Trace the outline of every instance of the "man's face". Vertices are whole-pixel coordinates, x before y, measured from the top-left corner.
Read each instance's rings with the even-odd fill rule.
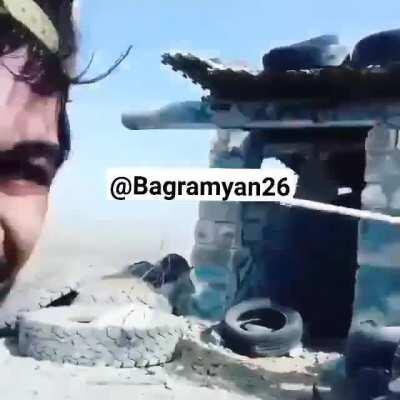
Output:
[[[28,83],[18,80],[10,71],[19,72],[26,62],[26,54],[23,49],[11,54],[0,57],[0,213],[0,289],[13,280],[18,272],[29,257],[39,236],[47,209],[48,197],[50,185],[56,171],[56,162],[59,155],[58,128],[58,118],[60,110],[60,96],[56,94],[49,96],[40,96],[34,93]]]

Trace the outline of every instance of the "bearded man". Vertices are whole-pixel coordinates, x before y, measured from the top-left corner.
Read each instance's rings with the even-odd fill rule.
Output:
[[[39,237],[47,210],[50,187],[57,172],[67,157],[70,150],[70,134],[66,110],[70,86],[72,82],[70,68],[76,49],[76,41],[72,14],[73,0],[1,0],[0,5],[0,265],[0,293],[4,294],[8,292],[17,275],[30,256]]]

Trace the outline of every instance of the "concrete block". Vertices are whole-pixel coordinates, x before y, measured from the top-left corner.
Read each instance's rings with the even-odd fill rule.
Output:
[[[372,155],[367,153],[366,157],[365,178],[366,183],[378,183],[382,181],[383,171],[384,173],[386,163],[385,162],[387,157],[387,153],[377,154]]]
[[[251,222],[249,223],[245,223],[243,226],[243,238],[244,242],[248,242],[261,241],[263,238],[263,224],[261,223],[255,222]]]
[[[225,156],[219,157],[214,154],[210,157],[210,166],[213,168],[233,168],[231,169],[239,168],[243,168],[245,163],[243,158],[242,158],[238,156]]]
[[[199,220],[196,225],[195,232],[195,242],[198,244],[215,244],[216,234],[214,221],[204,220]]]
[[[389,207],[394,210],[400,210],[400,187],[399,188],[394,191],[392,195],[390,200]],[[399,186],[400,186],[400,182],[399,181]]]
[[[269,203],[247,203],[243,205],[243,221],[262,221],[266,220],[268,212],[269,207]]]
[[[242,204],[234,202],[202,202],[199,206],[199,218],[218,222],[224,222],[241,223],[241,216]]]
[[[241,245],[241,224],[230,223],[226,222],[215,222],[216,236],[216,246],[220,248],[226,248],[228,249],[237,247]]]
[[[383,124],[377,124],[368,134],[365,145],[367,152],[371,153],[375,153],[386,152],[392,150],[396,148],[397,140],[397,130],[388,128]]]
[[[235,149],[241,150],[243,144],[250,134],[248,131],[240,130],[231,130],[230,133],[229,150],[231,151]]]
[[[221,267],[225,267],[231,270],[235,270],[238,265],[242,264],[245,259],[248,258],[248,250],[243,248],[235,249],[224,249],[218,248],[214,246],[206,245],[196,244],[193,248],[191,256],[191,264],[195,267],[207,265],[213,265]]]
[[[386,209],[388,206],[388,200],[383,190],[381,185],[376,183],[369,183],[362,192],[361,197],[361,201],[364,209]]]
[[[385,175],[389,175],[399,177],[400,175],[400,152],[399,150],[395,150],[388,153],[388,154],[385,161],[386,161],[385,170]]]
[[[243,222],[258,222],[263,225],[267,224],[277,224],[281,226],[283,222],[286,217],[287,212],[287,208],[281,206],[280,204],[268,202],[263,203],[259,202],[260,203],[245,203],[243,206]]]
[[[210,165],[217,167],[221,164],[227,165],[229,163],[234,163],[234,167],[233,165],[232,168],[239,168],[235,165],[241,164],[240,160],[240,156],[243,154],[242,147],[243,142],[245,141],[249,134],[247,131],[235,130],[230,130],[218,129],[216,137],[212,144],[212,147],[210,151]],[[229,161],[229,157],[239,157],[234,161]],[[229,164],[227,167],[229,168]]]
[[[399,269],[400,261],[400,231],[399,226],[365,220],[360,222],[358,245],[358,252],[357,256],[359,265],[368,268],[388,268],[381,270],[386,272],[393,276],[388,281],[392,280],[394,276],[400,277]]]
[[[196,243],[201,244],[213,245],[218,248],[234,248],[240,246],[241,240],[241,224],[237,224],[229,222],[217,222],[205,220],[199,220],[196,225],[195,236]]]

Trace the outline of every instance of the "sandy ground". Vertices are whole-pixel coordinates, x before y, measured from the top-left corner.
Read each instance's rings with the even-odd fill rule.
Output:
[[[339,359],[340,355],[334,354],[305,352],[293,358],[286,357],[250,360],[244,357],[237,357],[214,346],[206,346],[195,341],[186,341],[182,343],[175,361],[163,366],[141,369],[116,369],[104,367],[83,367],[65,364],[61,365],[18,356],[15,339],[0,339],[0,369],[2,377],[0,385],[1,398],[6,400],[33,399],[49,400],[84,399],[106,400],[111,399],[155,399],[159,400],[176,399],[187,399],[196,400],[205,399],[209,396],[221,399],[254,399],[271,400],[275,399],[290,400],[312,399],[312,385],[319,382],[319,374],[326,363]],[[320,384],[320,391],[323,396],[330,389]]]
[[[0,339],[0,388],[1,398],[7,400],[35,399],[46,400],[75,400],[80,399],[97,400],[152,399],[161,400],[178,399],[203,400],[210,396],[220,399],[301,400],[311,400],[313,385],[317,383],[323,400],[344,400],[343,396],[338,397],[330,392],[330,386],[320,378],[329,365],[341,359],[338,353],[304,351],[292,357],[253,359],[237,356],[217,346],[203,344],[198,331],[190,340],[183,341],[174,361],[164,366],[142,369],[117,369],[102,367],[84,367],[66,364],[62,365],[20,357],[17,351],[16,342],[12,339]],[[43,286],[53,288],[83,274],[87,281],[92,281],[93,276],[102,276],[104,271],[111,272],[107,265],[104,270],[97,268],[93,271],[77,272],[79,265],[64,272],[62,280],[59,276],[58,269],[34,271],[24,274],[20,284],[16,284],[15,291],[24,294],[15,298],[21,297],[25,302]]]

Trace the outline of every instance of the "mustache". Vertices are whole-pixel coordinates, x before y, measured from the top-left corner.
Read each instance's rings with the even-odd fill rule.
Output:
[[[36,182],[40,185],[49,186],[55,172],[57,162],[60,152],[59,146],[54,144],[33,141],[20,143],[11,149],[0,151],[0,180],[20,179],[24,179]],[[44,163],[37,164],[36,160],[43,159]]]
[[[33,181],[39,184],[45,186],[50,183],[50,179],[47,172],[42,167],[33,165],[29,160],[21,160],[17,161],[15,160],[5,161],[0,158],[0,181],[4,180],[13,179],[24,179],[29,181]]]

